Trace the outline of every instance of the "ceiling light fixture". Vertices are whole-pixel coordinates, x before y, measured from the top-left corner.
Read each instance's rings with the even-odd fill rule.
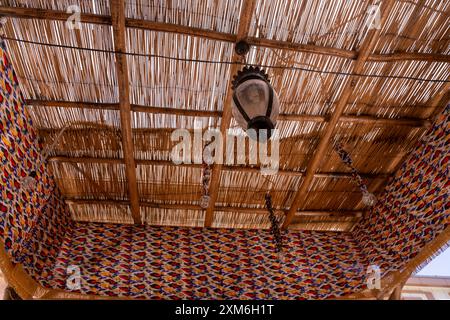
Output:
[[[270,83],[269,77],[265,71],[256,66],[246,66],[234,76],[232,83],[233,96],[232,109],[233,116],[241,128],[245,130],[251,139],[263,142],[270,139],[272,131],[275,127],[277,118],[279,114],[279,99],[277,94]],[[250,50],[250,46],[244,41],[239,41],[235,46],[235,53],[244,57]]]

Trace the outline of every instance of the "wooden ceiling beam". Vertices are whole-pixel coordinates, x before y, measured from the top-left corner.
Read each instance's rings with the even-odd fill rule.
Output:
[[[47,9],[37,8],[16,7],[12,6],[0,6],[0,15],[2,16],[15,18],[28,19],[51,20],[63,21],[67,21],[72,14],[68,13],[64,11]],[[107,25],[112,25],[112,21],[110,16],[105,15],[101,15],[86,13],[82,13],[80,16],[80,22],[85,23]]]
[[[48,158],[48,162],[69,163],[78,163],[87,164],[92,163],[117,165],[124,164],[124,160],[116,158],[83,157],[52,156]],[[135,159],[136,165],[153,166],[176,166],[172,161],[166,160],[149,160]],[[259,167],[255,167],[232,165],[224,165],[222,170],[230,171],[234,171],[250,173],[259,173],[260,171]],[[352,177],[351,173],[341,172],[318,172],[313,175],[317,178],[340,178],[349,179]],[[390,176],[390,174],[378,174],[362,173],[361,176],[365,179],[384,179]],[[305,176],[304,172],[289,170],[281,170],[277,171],[279,175],[296,176]],[[202,168],[202,164],[181,164],[178,166],[195,168],[199,169]]]
[[[234,50],[231,59],[233,63],[230,67],[227,85],[227,90],[224,102],[224,107],[221,122],[220,131],[222,135],[224,145],[226,145],[226,139],[227,137],[226,132],[230,125],[232,116],[232,94],[233,96],[232,83],[233,78],[237,73],[240,67],[234,62],[238,62],[242,59]],[[214,164],[211,174],[211,178],[209,186],[209,191],[210,201],[205,213],[205,220],[204,227],[211,227],[213,222],[215,207],[219,192],[222,164]],[[246,38],[250,28],[251,21],[254,11],[256,0],[245,0],[242,2],[239,20],[238,33],[236,38],[236,42]]]
[[[368,62],[390,62],[416,61],[439,62],[443,62],[450,63],[450,55],[440,54],[435,53],[403,52],[395,52],[397,53],[383,54],[370,54],[367,59]]]
[[[356,218],[362,215],[362,211],[339,211],[317,210],[304,210],[296,213],[296,216],[315,217],[345,218]],[[95,204],[124,206],[130,205],[128,200],[92,199],[66,198],[65,200],[67,204],[84,205],[90,205]],[[165,204],[153,202],[142,202],[139,204],[143,207],[155,208],[173,210],[203,210],[199,205],[191,204]],[[263,214],[268,214],[267,210],[264,208],[251,208],[232,206],[217,206],[216,211],[231,213]],[[275,211],[279,213],[284,213],[284,209],[276,209]]]
[[[134,148],[131,123],[131,110],[129,92],[129,84],[128,73],[127,56],[123,53],[126,52],[125,34],[126,30],[125,23],[125,0],[110,0],[111,19],[113,31],[116,65],[116,70],[118,82],[120,118],[121,126],[123,151],[130,203],[130,207],[134,222],[138,224],[142,223],[140,211],[138,189],[136,175],[136,165],[134,159]]]
[[[425,119],[411,118],[384,118],[375,116],[363,115],[343,114],[338,121],[347,122],[377,125],[394,126],[426,127],[430,125],[430,121]],[[134,112],[140,112],[154,114],[164,114],[197,117],[213,117],[215,118],[222,117],[222,111],[212,111],[156,107],[132,104],[130,109]],[[119,103],[99,103],[81,102],[59,101],[28,99],[25,103],[32,106],[58,107],[65,108],[76,108],[98,110],[111,110],[115,111],[119,110]],[[327,117],[318,115],[298,114],[280,114],[278,119],[284,121],[300,121],[327,122]]]
[[[125,18],[125,27],[161,32],[166,32],[198,37],[219,41],[235,43],[240,35],[219,32],[211,30],[160,22],[136,19]],[[356,51],[336,48],[319,46],[310,44],[302,44],[285,41],[252,37],[246,37],[247,42],[251,45],[261,47],[286,50],[307,53],[332,56],[348,59],[356,59],[358,54]],[[28,19],[54,20],[65,21],[69,18],[70,14],[62,11],[46,9],[2,6],[0,8],[0,16]],[[434,53],[419,53],[397,52],[388,54],[371,54],[367,57],[367,61],[378,62],[390,62],[414,60],[420,61],[441,62],[450,62],[450,55]],[[111,16],[82,13],[80,16],[80,22],[94,24],[111,25]]]
[[[154,31],[161,32],[165,32],[185,35],[199,37],[212,40],[219,41],[235,43],[237,38],[238,37],[234,34],[219,32],[212,30],[192,27],[174,24],[146,20],[134,19],[127,19],[126,23],[127,27],[131,28]]]
[[[348,104],[350,97],[357,82],[357,78],[353,76],[344,79],[345,83],[340,97],[332,115],[324,130],[317,148],[314,154],[308,164],[305,177],[302,179],[300,188],[295,195],[283,224],[284,230],[288,227],[296,213],[299,209],[306,201],[307,196],[316,172],[319,168],[321,162],[331,141],[333,133],[340,118],[343,114],[346,105]],[[380,34],[381,28],[369,30],[361,46],[358,56],[353,66],[353,73],[359,74],[363,71],[364,65],[375,46]],[[380,24],[383,26],[394,4],[395,0],[385,0],[381,2],[381,15]]]

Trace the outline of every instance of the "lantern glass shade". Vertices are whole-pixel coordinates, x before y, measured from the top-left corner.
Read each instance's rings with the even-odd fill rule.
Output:
[[[233,83],[233,106],[232,110],[233,116],[240,127],[247,131],[251,139],[265,140],[265,138],[270,138],[271,130],[275,128],[277,118],[279,113],[279,98],[269,82],[267,75],[262,71],[257,68],[247,67],[238,73]],[[267,130],[267,137],[259,133],[261,129]]]

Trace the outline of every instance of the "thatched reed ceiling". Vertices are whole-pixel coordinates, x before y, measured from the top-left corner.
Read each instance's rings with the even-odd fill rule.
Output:
[[[283,139],[280,146],[280,174],[271,177],[273,202],[280,214],[294,207],[298,213],[291,217],[291,228],[339,231],[349,231],[365,209],[359,191],[352,182],[347,169],[332,150],[332,140],[344,141],[357,169],[365,176],[370,190],[378,194],[411,149],[421,138],[448,91],[450,52],[449,23],[450,1],[412,0],[382,1],[382,6],[389,6],[387,12],[382,11],[382,30],[367,29],[367,8],[375,1],[316,1],[308,0],[288,1],[256,0],[247,15],[240,13],[243,1],[154,1],[126,0],[123,43],[114,34],[116,10],[111,10],[110,1],[75,1],[3,0],[0,14],[9,17],[3,31],[7,38],[37,42],[29,43],[7,40],[14,64],[29,110],[44,146],[49,146],[59,129],[70,123],[97,123],[99,128],[83,129],[82,125],[66,131],[50,155],[49,165],[77,220],[128,223],[134,222],[130,206],[130,161],[136,162],[135,181],[142,219],[146,223],[162,225],[202,226],[211,218],[213,227],[268,227],[267,215],[263,209],[268,183],[254,168],[225,167],[213,170],[216,182],[214,207],[206,212],[199,207],[201,167],[197,166],[175,166],[170,163],[170,130],[181,127],[191,129],[200,121],[204,127],[232,127],[237,124],[230,117],[227,96],[234,66],[228,63],[206,63],[179,59],[229,62],[234,60],[234,42],[243,34],[253,46],[247,57],[247,63],[274,67],[267,69],[281,100],[281,116],[277,126]],[[118,44],[123,46],[126,56],[131,135],[128,142],[133,154],[124,153],[123,116],[123,86],[116,70]],[[65,25],[67,6],[75,4],[81,8],[82,30],[69,30]],[[296,196],[306,180],[308,189],[304,196]],[[349,77],[355,71],[369,76]],[[67,46],[57,47],[37,43]]]

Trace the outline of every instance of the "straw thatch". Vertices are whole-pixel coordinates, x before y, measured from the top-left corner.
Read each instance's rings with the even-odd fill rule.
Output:
[[[2,31],[6,37],[51,44],[105,50],[101,52],[59,47],[8,40],[8,45],[29,111],[44,147],[50,145],[60,130],[71,123],[77,124],[68,128],[50,153],[49,166],[76,220],[127,223],[136,222],[132,198],[133,178],[129,170],[133,166],[140,218],[146,224],[201,227],[211,219],[213,227],[266,228],[270,225],[264,207],[264,196],[271,180],[273,203],[279,215],[289,211],[289,227],[298,229],[350,231],[365,209],[359,190],[351,181],[349,172],[332,149],[332,141],[344,142],[354,161],[355,166],[365,178],[370,191],[378,194],[413,146],[421,139],[448,89],[450,53],[449,26],[450,2],[429,0],[381,1],[389,9],[382,11],[382,30],[370,30],[366,27],[368,6],[374,1],[345,0],[337,1],[247,1],[166,1],[127,0],[125,10],[124,51],[135,55],[126,55],[128,85],[126,89],[115,66],[118,58],[114,53],[122,39],[112,31],[119,27],[109,16],[118,10],[111,10],[109,1],[24,1],[4,0],[0,13],[9,17]],[[212,194],[215,206],[206,211],[201,209],[198,202],[201,195],[201,167],[197,165],[174,165],[170,162],[171,130],[177,128],[193,129],[200,121],[203,127],[232,127],[237,125],[228,112],[229,82],[236,65],[176,60],[142,55],[155,55],[183,59],[218,61],[235,61],[234,43],[243,34],[252,45],[246,63],[290,68],[267,68],[281,101],[281,115],[277,125],[281,135],[279,175],[263,178],[256,168],[226,166],[214,168]],[[67,7],[75,3],[82,9],[82,30],[70,30],[65,25]],[[129,98],[131,136],[128,142],[123,120],[123,108]],[[373,75],[373,77],[351,77],[337,73],[353,73]],[[326,70],[334,73],[315,73],[303,69]],[[252,11],[240,15],[243,6]],[[123,92],[129,92],[128,99],[123,100]],[[132,154],[126,152],[125,145],[132,148]],[[87,129],[82,123],[92,123]]]

